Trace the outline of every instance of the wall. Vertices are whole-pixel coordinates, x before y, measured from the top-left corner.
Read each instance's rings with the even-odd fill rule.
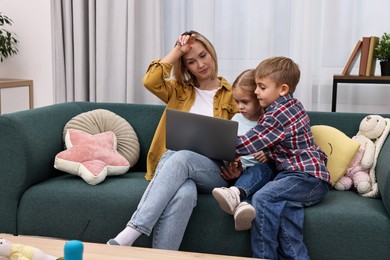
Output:
[[[54,104],[52,57],[51,22],[51,16],[50,11],[51,5],[50,0],[0,0],[0,12],[13,20],[14,24],[8,29],[14,32],[20,42],[18,54],[0,63],[0,78],[9,78],[32,79],[34,82],[34,101],[35,107],[39,107]],[[21,110],[28,109],[28,87],[19,88],[5,89],[1,90],[1,106],[3,114]]]
[[[0,78],[17,78],[32,79],[34,83],[34,99],[35,107],[47,106],[54,103],[52,46],[51,17],[51,0],[0,0],[0,11],[14,20],[12,31],[16,33],[20,41],[19,54],[0,64]],[[388,85],[373,85],[365,84],[354,86],[350,84],[340,84],[338,92],[337,112],[348,112],[390,113],[390,89]],[[313,86],[313,93],[312,110],[330,111],[332,80],[332,75],[341,72],[345,63],[349,57],[351,51],[355,44],[355,40],[348,41],[351,46],[344,51],[344,56],[339,60],[328,65],[328,71],[322,71],[318,76],[318,85]],[[16,88],[1,90],[1,107],[4,114],[28,108],[28,88]],[[373,21],[371,26],[366,26],[361,35],[381,35],[383,31],[389,31],[381,28],[388,25],[386,18],[380,15],[373,15],[381,10],[375,8],[358,21],[362,24],[369,19]],[[377,21],[384,20],[380,25],[380,30]],[[379,65],[375,74],[379,76]],[[223,62],[220,66],[220,70],[224,69]],[[337,44],[336,49],[341,42],[332,41]],[[363,8],[359,2],[356,7]],[[332,28],[327,31],[331,32]]]

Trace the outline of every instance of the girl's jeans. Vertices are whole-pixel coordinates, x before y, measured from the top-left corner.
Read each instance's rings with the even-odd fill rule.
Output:
[[[249,200],[255,192],[261,188],[267,183],[273,179],[274,179],[276,171],[274,163],[258,163],[254,165],[245,169],[234,185],[236,187],[245,190],[245,199]]]
[[[251,238],[253,257],[272,259],[300,259],[298,260],[310,259],[305,245],[303,241],[304,207],[311,206],[320,202],[324,199],[329,189],[329,185],[325,182],[308,174],[301,172],[280,172],[273,181],[268,182],[265,186],[256,192],[252,198],[252,204],[256,210],[256,217],[252,226],[251,233]]]
[[[189,151],[184,150],[175,152],[168,150],[162,157],[157,167],[154,178],[151,181],[145,191],[137,208],[127,225],[149,236],[154,228],[153,239],[153,247],[163,249],[178,250],[180,245],[187,225],[193,209],[196,205],[197,199],[197,191],[202,192],[209,193],[216,187],[227,186],[227,182],[221,177],[221,162],[210,159],[202,155]]]

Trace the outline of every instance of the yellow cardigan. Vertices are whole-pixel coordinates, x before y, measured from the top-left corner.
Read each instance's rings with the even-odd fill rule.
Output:
[[[185,111],[189,111],[194,102],[196,93],[193,85],[189,86],[183,86],[173,79],[169,79],[173,65],[166,63],[161,63],[160,60],[156,60],[151,63],[143,80],[143,83],[146,88],[165,103],[167,108]],[[157,128],[148,153],[147,160],[147,171],[145,177],[148,181],[152,179],[159,160],[166,150],[166,142],[165,138],[166,134],[166,113],[164,111]],[[223,77],[219,77],[220,81],[220,87],[215,94],[214,103],[214,117],[222,118],[230,120],[238,110],[237,105],[232,95],[232,87]]]

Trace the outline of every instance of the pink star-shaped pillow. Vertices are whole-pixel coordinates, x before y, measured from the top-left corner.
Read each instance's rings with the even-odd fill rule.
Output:
[[[109,175],[118,175],[126,173],[130,166],[129,162],[121,155],[116,151],[117,142],[115,134],[111,131],[109,131],[93,135],[77,129],[70,129],[66,132],[65,139],[65,144],[67,149],[57,154],[55,158],[54,168],[72,174],[80,176],[88,183],[92,185],[95,185],[101,182]]]

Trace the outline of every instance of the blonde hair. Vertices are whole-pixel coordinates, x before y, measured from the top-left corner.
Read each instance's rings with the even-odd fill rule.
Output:
[[[173,68],[173,72],[175,79],[183,85],[187,85],[190,83],[194,83],[196,87],[197,86],[199,85],[195,76],[186,69],[185,64],[183,60],[183,56],[174,64]],[[206,50],[211,56],[214,64],[212,80],[218,77],[218,70],[217,55],[214,47],[212,44],[206,37],[199,33],[193,30],[191,30],[183,33],[182,35],[190,35],[195,34],[196,36],[195,41],[199,42],[204,46]]]
[[[295,90],[300,78],[300,71],[299,66],[295,63],[290,58],[282,57],[271,57],[261,62],[256,68],[255,74],[259,79],[263,78],[268,77],[278,85],[287,84],[289,87],[289,94],[294,93]]]
[[[256,88],[255,75],[255,70],[253,69],[248,69],[239,74],[239,75],[235,80],[233,83],[232,87],[233,89],[238,88],[242,89],[244,92],[251,96],[255,98],[257,98],[256,94],[254,92]]]

